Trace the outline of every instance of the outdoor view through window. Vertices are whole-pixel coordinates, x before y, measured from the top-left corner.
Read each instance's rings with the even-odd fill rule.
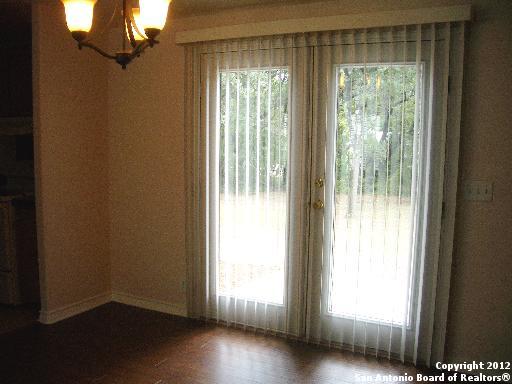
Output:
[[[417,94],[421,86],[421,75],[416,64],[345,65],[336,67],[336,126],[326,128],[336,130],[334,142],[326,144],[335,146],[333,191],[326,191],[326,198],[331,193],[333,204],[325,203],[325,209],[333,209],[332,242],[325,247],[329,261],[329,281],[321,283],[328,298],[327,312],[332,315],[395,324],[408,323],[413,263],[416,168],[418,168],[421,106]],[[219,173],[219,249],[217,261],[217,291],[219,295],[246,299],[275,304],[284,304],[287,216],[287,180],[289,140],[288,113],[289,74],[286,68],[221,71],[219,79],[218,165]]]
[[[387,65],[345,66],[338,67],[336,146],[335,155],[335,208],[331,262],[329,302],[329,312],[346,317],[396,324],[407,322],[410,299],[413,238],[413,209],[415,196],[414,183],[418,146],[417,119],[420,115],[416,95],[419,78],[416,64],[391,64]]]
[[[248,299],[277,304],[284,304],[287,210],[288,125],[288,70],[283,68],[226,71],[220,72],[219,190],[220,202],[219,251],[217,263],[217,289],[219,295]]]

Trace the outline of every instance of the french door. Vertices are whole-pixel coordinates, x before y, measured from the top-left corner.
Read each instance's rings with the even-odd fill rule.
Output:
[[[375,42],[376,36],[352,35],[350,44],[315,48],[315,78],[313,82],[313,127],[311,198],[312,203],[309,250],[307,334],[309,338],[376,355],[383,354],[400,358],[413,358],[418,341],[418,303],[422,284],[422,251],[426,231],[424,214],[427,210],[430,178],[427,172],[431,160],[428,148],[430,137],[428,98],[442,98],[433,89],[434,81],[430,66],[436,62],[442,67],[444,57],[441,53],[430,62],[431,44],[420,41],[395,41],[389,36],[386,43]]]
[[[209,156],[207,178],[208,241],[206,309],[207,317],[238,326],[257,328],[299,336],[305,320],[301,309],[305,284],[301,277],[306,250],[305,227],[308,207],[304,205],[308,191],[306,129],[301,110],[292,106],[302,104],[306,94],[304,88],[306,48],[284,48],[268,50],[246,50],[235,53],[206,54],[202,56],[201,65],[203,96],[201,103],[205,140]]]
[[[423,321],[433,310],[436,264],[435,254],[424,250],[436,247],[435,240],[439,235],[443,179],[443,142],[446,113],[448,53],[444,36],[437,28],[419,27],[411,29],[394,29],[344,33],[328,36],[328,42],[289,44],[282,39],[275,48],[272,41],[264,47],[226,45],[200,55],[200,152],[206,154],[199,178],[203,183],[201,209],[207,213],[203,223],[206,235],[201,273],[204,284],[196,289],[205,301],[200,315],[232,325],[276,331],[313,341],[366,352],[416,360],[418,348],[432,323]]]

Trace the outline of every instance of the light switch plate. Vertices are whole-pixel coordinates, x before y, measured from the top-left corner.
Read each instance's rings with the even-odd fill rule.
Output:
[[[468,201],[493,201],[493,182],[477,181],[468,181],[464,183],[464,199]]]

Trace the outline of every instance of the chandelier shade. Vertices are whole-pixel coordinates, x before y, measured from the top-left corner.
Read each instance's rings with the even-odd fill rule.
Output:
[[[132,11],[134,23],[134,25],[132,25],[132,33],[136,41],[141,41],[148,38],[147,37],[145,33],[143,25],[141,21],[140,10],[139,8],[133,8]],[[131,37],[127,28],[127,35],[129,39]]]
[[[66,20],[68,28],[71,32],[88,32],[91,30],[93,18],[93,12],[96,0],[63,0],[66,16]]]
[[[168,8],[171,0],[138,0],[138,7],[134,4],[136,0],[120,0],[121,7],[116,6],[108,24],[103,30],[107,30],[115,19],[118,14],[122,22],[122,48],[112,54],[106,52],[94,44],[90,39],[91,30],[97,30],[93,26],[94,6],[98,0],[61,0],[65,8],[67,26],[73,37],[78,43],[78,49],[86,47],[94,50],[105,57],[116,61],[123,69],[136,58],[140,57],[145,50],[159,43],[156,38],[165,26],[167,18]]]
[[[148,38],[144,32],[144,27],[142,26],[142,22],[140,16],[140,9],[138,8],[134,8],[132,9],[133,15],[133,20],[135,24],[132,29],[133,35],[136,41],[141,41]],[[128,32],[128,34],[128,39],[130,36]]]
[[[139,0],[141,22],[145,30],[146,29],[153,29],[162,30],[166,24],[167,12],[170,0]]]

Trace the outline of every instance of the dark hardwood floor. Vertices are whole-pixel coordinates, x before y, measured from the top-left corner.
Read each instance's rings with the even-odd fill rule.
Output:
[[[190,320],[112,303],[51,326],[36,324],[0,336],[0,384],[47,384],[70,384],[75,383],[118,384],[217,383],[322,383],[337,384],[361,382],[356,375],[398,375],[406,373],[413,375],[420,371],[413,367],[387,361],[295,342],[279,338],[208,325]]]
[[[29,304],[25,305],[13,307],[12,306],[0,305],[0,335],[13,331],[20,328],[35,324],[37,321],[39,310],[39,306],[34,304]]]

